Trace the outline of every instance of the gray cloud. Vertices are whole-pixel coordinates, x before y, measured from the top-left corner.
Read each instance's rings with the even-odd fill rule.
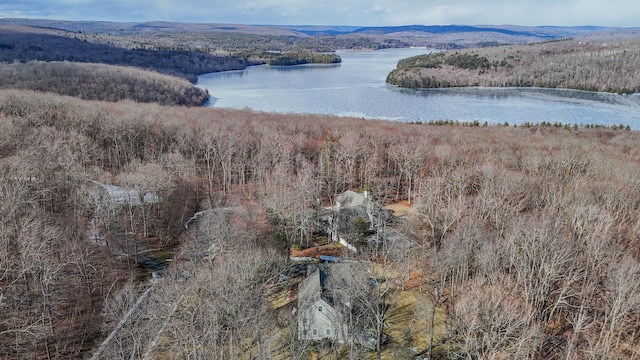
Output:
[[[312,24],[377,26],[411,24],[506,24],[529,25],[594,25],[631,27],[640,25],[640,7],[635,0],[517,0],[336,0],[313,2],[306,0],[247,0],[241,1],[215,0],[211,1],[193,0],[46,0],[5,0],[0,5],[0,17],[20,17],[71,20],[149,21],[156,20],[194,22],[265,24]]]

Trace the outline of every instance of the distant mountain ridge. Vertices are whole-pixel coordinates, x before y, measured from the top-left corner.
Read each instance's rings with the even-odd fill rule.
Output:
[[[508,35],[539,36],[553,38],[553,35],[541,35],[526,31],[518,31],[505,29],[497,27],[482,27],[462,25],[435,25],[431,26],[417,25],[408,25],[406,26],[376,27],[368,27],[357,30],[358,33],[375,34],[387,34],[401,32],[424,32],[434,34],[453,33],[476,32],[495,32]]]
[[[486,26],[482,27],[478,26],[460,25],[405,25],[401,26],[363,27],[339,27],[291,26],[283,26],[285,28],[303,33],[310,36],[321,35],[339,35],[358,34],[381,35],[387,35],[396,33],[411,32],[435,34],[476,32],[495,32],[508,35],[536,36],[541,37],[554,38],[554,35],[542,35],[538,33],[527,31],[519,31],[490,26]]]
[[[508,25],[412,25],[367,27],[345,26],[310,26],[280,26],[278,27],[302,33],[309,36],[328,35],[351,35],[353,34],[382,36],[405,33],[423,34],[429,36],[451,34],[477,33],[500,34],[514,37],[533,38],[537,38],[541,41],[550,40],[592,33],[620,30],[632,30],[594,26],[530,26]]]
[[[428,25],[376,26],[298,25],[262,25],[240,24],[206,23],[186,23],[161,21],[139,22],[78,21],[51,20],[46,19],[5,18],[0,20],[0,25],[15,25],[39,27],[77,32],[82,31],[105,32],[129,30],[133,30],[202,31],[228,31],[252,33],[262,33],[269,32],[280,35],[303,36],[373,35],[381,36],[404,33],[421,33],[428,36],[436,35],[462,33],[491,33],[517,37],[538,38],[542,41],[592,33],[625,30],[634,30],[630,28],[615,28],[595,26],[531,26],[509,25]]]

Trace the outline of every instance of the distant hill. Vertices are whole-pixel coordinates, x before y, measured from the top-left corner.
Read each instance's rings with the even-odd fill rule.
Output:
[[[540,41],[592,34],[616,31],[624,32],[634,29],[628,28],[614,28],[595,26],[529,26],[507,25],[415,25],[369,27],[345,26],[322,26],[305,25],[301,26],[279,26],[277,27],[299,32],[310,36],[321,35],[341,35],[358,34],[381,35],[390,35],[406,33],[422,34],[426,35],[443,34],[462,34],[485,33],[492,33],[524,37],[532,37],[539,38]]]
[[[493,32],[510,35],[521,36],[536,36],[545,39],[552,39],[557,37],[551,34],[543,35],[538,33],[527,31],[521,31],[505,29],[497,27],[488,27],[466,26],[452,25],[438,26],[407,25],[409,26],[377,27],[371,27],[361,28],[355,31],[356,33],[377,34],[388,34],[406,32],[420,32],[434,34],[457,33]]]
[[[414,25],[371,27],[339,26],[308,26],[279,26],[278,28],[294,31],[300,34],[313,37],[318,36],[326,37],[331,35],[337,39],[355,37],[369,37],[377,39],[391,39],[414,46],[422,46],[438,48],[458,48],[529,43],[579,37],[584,38],[614,36],[618,37],[622,34],[626,34],[631,37],[636,36],[640,28],[616,28],[593,26],[529,26],[507,25]]]
[[[357,26],[329,26],[307,25],[288,25],[286,26],[277,26],[280,28],[289,30],[306,35],[310,36],[327,35],[338,35],[349,34],[353,33],[362,28],[363,27]]]
[[[96,34],[104,34],[108,33],[113,34],[128,35],[158,33],[180,33],[227,32],[236,32],[267,35],[298,36],[301,34],[283,27],[239,24],[201,23],[187,23],[160,21],[144,22],[115,22],[93,21],[65,21],[59,20],[37,19],[5,18],[0,20],[0,25],[26,26],[85,33]]]
[[[313,25],[260,25],[238,24],[208,23],[189,23],[158,21],[148,22],[112,22],[90,21],[68,21],[41,19],[0,18],[0,25],[12,25],[27,26],[86,33],[138,34],[164,32],[173,33],[233,32],[263,35],[290,36],[298,37],[354,35],[391,36],[408,33],[427,36],[453,34],[468,34],[472,37],[476,33],[498,34],[529,39],[536,38],[540,41],[590,34],[605,33],[614,31],[623,32],[632,30],[628,28],[613,28],[594,26],[529,26],[507,25],[412,25],[371,27],[351,26]]]

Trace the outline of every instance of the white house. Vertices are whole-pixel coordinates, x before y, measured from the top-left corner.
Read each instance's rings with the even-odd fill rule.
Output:
[[[330,339],[335,341],[344,342],[347,337],[347,326],[332,294],[330,287],[329,276],[329,272],[334,271],[338,271],[342,264],[321,264],[310,272],[308,277],[301,282],[298,288],[298,338],[302,340],[315,340]]]

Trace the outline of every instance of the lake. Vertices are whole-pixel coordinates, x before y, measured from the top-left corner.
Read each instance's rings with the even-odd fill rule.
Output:
[[[450,120],[518,124],[525,122],[539,123],[543,121],[573,124],[629,125],[632,129],[640,129],[640,94],[625,95],[556,89],[516,88],[404,89],[387,85],[385,81],[387,74],[394,69],[399,59],[431,52],[427,49],[412,48],[371,51],[338,51],[343,63],[328,65],[305,65],[288,67],[272,66],[254,66],[243,70],[206,74],[199,76],[197,86],[208,89],[212,99],[204,106],[240,109],[250,108],[257,111],[306,114],[322,114],[402,121]]]

